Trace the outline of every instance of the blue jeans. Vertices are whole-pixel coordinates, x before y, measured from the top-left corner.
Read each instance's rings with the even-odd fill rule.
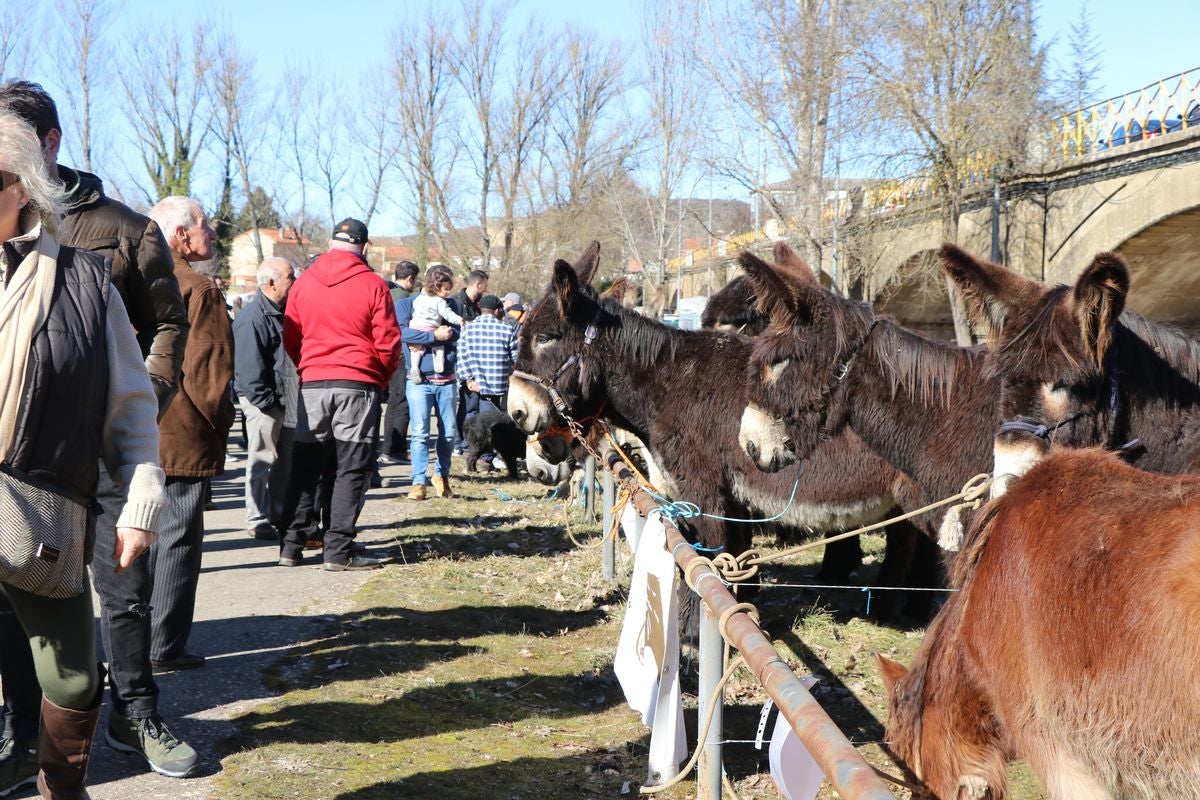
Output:
[[[414,485],[429,483],[426,473],[429,460],[429,442],[431,413],[436,413],[440,425],[436,444],[437,474],[448,478],[451,468],[451,449],[457,435],[456,426],[457,383],[435,384],[426,382],[419,384],[408,382],[406,386],[406,395],[409,407],[411,430],[410,458]]]

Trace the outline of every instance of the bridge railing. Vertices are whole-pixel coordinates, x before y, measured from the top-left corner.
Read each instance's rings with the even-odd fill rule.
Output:
[[[1050,134],[1052,159],[1063,161],[1200,126],[1200,66],[1161,80],[1147,86],[1101,102],[1057,116],[1053,121]]]

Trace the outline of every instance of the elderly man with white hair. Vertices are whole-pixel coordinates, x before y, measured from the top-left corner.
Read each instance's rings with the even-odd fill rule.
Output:
[[[258,293],[235,318],[232,327],[235,346],[235,384],[246,423],[247,457],[245,497],[247,534],[256,538],[276,540],[275,526],[280,520],[283,490],[274,467],[277,460],[277,450],[285,414],[285,391],[279,376],[284,371],[279,359],[289,360],[282,346],[282,332],[285,303],[295,278],[295,267],[285,258],[272,257],[264,260],[257,273]]]

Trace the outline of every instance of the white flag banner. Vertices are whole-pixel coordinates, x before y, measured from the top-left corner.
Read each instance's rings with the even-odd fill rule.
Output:
[[[820,767],[793,730],[783,714],[778,713],[769,748],[770,775],[785,800],[814,800],[825,777]]]
[[[659,784],[675,776],[687,753],[679,674],[679,628],[675,561],[666,549],[666,536],[662,521],[657,513],[653,513],[644,525],[635,553],[629,600],[614,662],[615,671],[629,704],[652,730],[650,744],[648,785]]]
[[[621,526],[631,551],[636,554],[645,521],[640,515],[632,502],[627,502],[623,511],[621,521]]]

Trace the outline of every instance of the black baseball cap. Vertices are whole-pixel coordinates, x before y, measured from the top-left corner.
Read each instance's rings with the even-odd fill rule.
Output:
[[[346,218],[336,225],[331,235],[331,239],[354,244],[362,244],[368,240],[368,230],[366,225],[362,222],[353,218]]]
[[[502,308],[502,302],[500,298],[493,294],[486,294],[479,300],[479,308],[485,310],[494,310]]]

